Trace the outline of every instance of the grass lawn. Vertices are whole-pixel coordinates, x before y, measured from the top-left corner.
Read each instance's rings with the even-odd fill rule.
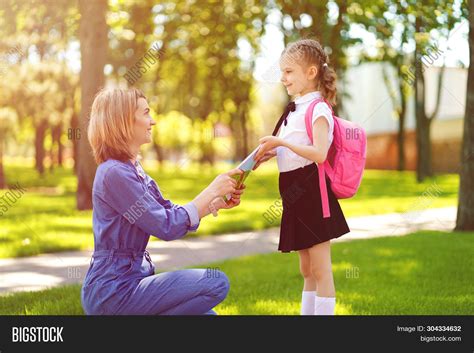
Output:
[[[75,197],[76,179],[70,168],[59,168],[47,173],[43,178],[39,177],[29,161],[7,160],[5,166],[7,181],[12,185],[18,183],[28,190],[0,219],[0,258],[26,256],[50,252],[93,248],[92,223],[92,211],[77,211]],[[454,206],[457,202],[458,182],[458,175],[450,174],[440,175],[419,185],[415,180],[415,173],[409,172],[366,170],[359,193],[354,198],[340,201],[346,217],[361,215],[381,214],[391,212],[403,212],[418,208]],[[199,231],[191,236],[261,229],[279,226],[279,218],[269,222],[262,215],[279,199],[278,186],[278,171],[275,163],[266,163],[248,178],[246,192],[239,207],[228,211],[221,211],[218,219],[208,217],[202,220]],[[214,168],[194,165],[186,168],[180,168],[174,165],[168,165],[160,170],[153,163],[144,167],[158,183],[165,197],[178,204],[189,202],[195,196],[220,172],[230,169],[230,165],[221,164]],[[422,196],[425,191],[430,191],[428,196]],[[2,189],[0,195],[7,191]]]
[[[333,244],[332,254],[337,294],[336,313],[340,315],[400,315],[404,314],[427,315],[474,315],[474,263],[472,254],[474,249],[474,233],[423,231],[402,237],[388,237],[344,242]],[[231,288],[227,299],[216,308],[220,314],[235,315],[298,315],[299,310],[302,282],[299,274],[297,253],[286,254],[275,253],[243,257],[209,265],[225,272],[230,279]],[[83,315],[80,300],[80,285],[74,285],[36,292],[12,294],[0,298],[0,314],[56,315],[60,314]]]

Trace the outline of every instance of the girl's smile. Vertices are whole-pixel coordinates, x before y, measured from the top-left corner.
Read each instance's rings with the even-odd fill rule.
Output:
[[[317,73],[317,69],[313,66],[305,68],[301,65],[293,61],[283,60],[280,64],[280,68],[282,73],[281,80],[287,91],[290,96],[299,95],[303,95],[308,92],[316,90],[314,79]]]

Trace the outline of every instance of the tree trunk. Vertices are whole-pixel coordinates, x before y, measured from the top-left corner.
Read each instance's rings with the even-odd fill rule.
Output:
[[[163,162],[165,158],[164,152],[159,140],[158,144],[154,138],[152,141],[158,163],[158,168],[161,168],[163,166]],[[161,66],[165,59],[166,51],[166,45],[168,42],[167,36],[169,36],[169,31],[165,29],[166,36],[162,46],[160,50],[160,60],[159,65]],[[156,74],[155,81],[158,83],[161,81],[161,75],[160,71],[161,67],[156,70]],[[159,88],[159,84],[153,85],[153,91],[155,96],[159,96],[160,92]],[[160,114],[162,109],[162,105],[159,101],[155,109],[156,114]]]
[[[159,161],[159,166],[161,166],[163,162],[164,158],[163,151],[162,147],[157,143],[155,142],[153,142],[153,147],[155,151],[157,159],[158,163]]]
[[[344,55],[342,55],[343,48],[341,44],[342,40],[341,35],[341,31],[344,25],[344,17],[347,13],[347,4],[345,0],[336,2],[339,8],[339,13],[337,21],[334,27],[332,28],[330,38],[329,45],[332,50],[331,58],[335,59],[331,61],[331,65],[336,73],[342,77],[343,70],[342,63],[344,59],[345,61]],[[323,26],[327,24],[324,23]],[[327,4],[324,5],[327,6]]]
[[[246,157],[243,136],[242,125],[241,120],[240,107],[233,115],[230,126],[235,142],[235,148],[234,161],[240,161]]]
[[[4,189],[6,187],[6,183],[4,171],[3,162],[3,147],[4,141],[2,138],[0,141],[0,189]]]
[[[431,120],[425,119],[417,121],[417,125],[416,140],[418,153],[417,168],[417,179],[420,183],[426,178],[432,176],[431,159],[431,143],[430,132]]]
[[[54,140],[52,137],[52,142],[50,150],[47,152],[49,152],[49,156],[50,162],[49,169],[50,173],[54,171],[55,156],[54,149]]]
[[[88,142],[87,135],[88,119],[94,96],[105,83],[104,68],[106,60],[107,46],[107,26],[105,18],[107,9],[107,0],[97,0],[93,1],[83,0],[79,0],[79,8],[81,16],[79,32],[81,55],[81,71],[80,75],[81,89],[81,109],[79,125],[80,132],[77,174],[78,178],[77,201],[77,208],[80,210],[92,209],[92,187],[96,169],[95,161],[93,160],[91,148]]]
[[[425,83],[423,74],[422,51],[421,43],[416,40],[415,49],[415,90],[416,108],[415,112],[416,118],[416,134],[417,156],[417,181],[422,182],[427,177],[432,176],[431,160],[430,131],[431,121],[428,120],[425,110]],[[415,32],[418,33],[421,31],[421,19],[418,17],[415,22]]]
[[[405,110],[403,109],[402,108],[399,114],[398,127],[397,137],[398,149],[398,170],[401,171],[405,170],[406,166],[405,157],[405,130],[404,132],[405,126]]]
[[[397,69],[398,79],[398,89],[400,97],[400,108],[398,111],[398,134],[397,138],[398,144],[398,170],[401,171],[405,170],[406,166],[405,149],[405,127],[407,104],[407,97],[405,93],[404,88],[405,83],[403,77],[401,69],[401,62]]]
[[[469,21],[470,25],[469,32],[470,64],[468,71],[468,78],[466,100],[466,106],[464,122],[464,128],[462,150],[460,180],[459,196],[456,225],[455,230],[474,231],[474,63],[474,1],[471,0],[469,4]]]
[[[77,176],[78,163],[79,145],[78,139],[74,138],[76,136],[71,133],[70,135],[68,131],[68,136],[70,136],[72,141],[73,147],[73,152],[74,168],[74,172]],[[71,119],[71,128],[73,132],[78,131],[79,125],[78,113],[74,112]]]
[[[405,138],[405,131],[406,97],[404,90],[404,82],[402,77],[401,66],[398,62],[397,64],[392,63],[396,73],[398,82],[396,89],[392,87],[391,80],[384,66],[382,69],[383,80],[388,91],[394,108],[394,111],[398,119],[397,144],[398,153],[397,155],[398,161],[397,167],[399,171],[405,170],[405,150],[404,146]]]
[[[242,158],[244,158],[248,155],[249,151],[248,142],[248,132],[247,127],[246,114],[248,111],[247,107],[247,103],[241,103],[239,110],[240,119],[239,120],[241,125],[242,137],[242,148],[243,146],[242,154]]]
[[[62,128],[61,123],[59,123],[51,127],[51,135],[52,141],[50,153],[50,157],[51,161],[50,168],[51,172],[54,168],[54,163],[58,166],[62,166],[62,151],[61,136]],[[55,144],[57,147],[57,151],[55,151]]]
[[[57,147],[57,156],[56,160],[59,167],[63,167],[63,155],[64,147],[61,141],[62,130],[62,126],[63,125],[59,124],[54,127],[55,131],[55,136]]]
[[[45,154],[44,141],[48,125],[47,120],[41,120],[38,125],[35,126],[35,167],[40,175],[44,175],[44,162]]]

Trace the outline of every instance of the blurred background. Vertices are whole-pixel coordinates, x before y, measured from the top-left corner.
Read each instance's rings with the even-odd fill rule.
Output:
[[[87,138],[87,127],[92,100],[100,87],[137,86],[147,97],[157,126],[153,130],[153,143],[142,148],[143,163],[157,180],[166,196],[184,201],[193,197],[212,175],[231,168],[256,147],[259,138],[270,133],[289,99],[280,82],[279,57],[286,43],[302,38],[314,38],[322,43],[338,76],[338,115],[361,124],[368,134],[367,168],[387,171],[387,177],[397,177],[391,170],[414,172],[418,184],[440,173],[458,174],[462,165],[461,152],[469,59],[467,2],[463,1],[325,1],[245,0],[186,1],[80,0],[0,0],[0,189],[19,183],[48,204],[44,197],[55,197],[69,207],[79,210],[92,209],[91,192],[96,167]],[[277,196],[274,161],[260,172],[258,195],[273,199]],[[260,215],[250,228],[265,227]],[[378,207],[365,209],[367,214],[378,213]],[[406,211],[395,205],[390,211]]]
[[[239,161],[255,148],[259,137],[269,134],[288,98],[279,83],[278,58],[286,43],[304,37],[317,39],[324,45],[339,76],[339,116],[361,123],[369,135],[367,167],[379,169],[417,170],[419,181],[436,172],[455,172],[459,162],[466,89],[468,59],[466,3],[461,1],[361,1],[165,1],[99,0],[89,1],[37,0],[20,1],[0,0],[1,93],[0,98],[0,188],[7,184],[4,170],[9,160],[20,158],[42,175],[62,166],[72,166],[79,177],[79,187],[89,192],[94,166],[87,143],[86,127],[91,101],[99,87],[133,85],[143,90],[147,97],[158,125],[154,130],[153,143],[142,151],[144,158],[162,165],[168,162],[183,166],[193,162],[212,165],[220,161]],[[425,114],[416,114],[414,89],[416,56],[422,62],[423,76],[418,79],[426,93],[420,98]],[[78,208],[90,208],[90,197],[79,195]]]

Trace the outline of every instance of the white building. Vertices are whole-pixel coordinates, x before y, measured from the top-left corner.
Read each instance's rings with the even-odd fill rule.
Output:
[[[349,96],[344,98],[341,116],[358,123],[366,130],[368,138],[367,168],[397,169],[397,143],[398,121],[394,113],[393,103],[383,79],[382,65],[386,65],[386,70],[395,89],[396,80],[393,75],[393,68],[384,63],[366,63],[359,66],[350,68],[347,72],[343,88]],[[446,68],[444,74],[441,90],[441,100],[438,114],[431,126],[432,155],[433,169],[440,172],[450,171],[454,173],[459,166],[466,98],[467,78],[467,69],[459,68]],[[415,169],[416,163],[414,86],[408,103],[405,127],[406,137],[406,169]],[[434,110],[436,104],[439,67],[430,67],[425,70],[426,100],[426,114],[431,114]]]

